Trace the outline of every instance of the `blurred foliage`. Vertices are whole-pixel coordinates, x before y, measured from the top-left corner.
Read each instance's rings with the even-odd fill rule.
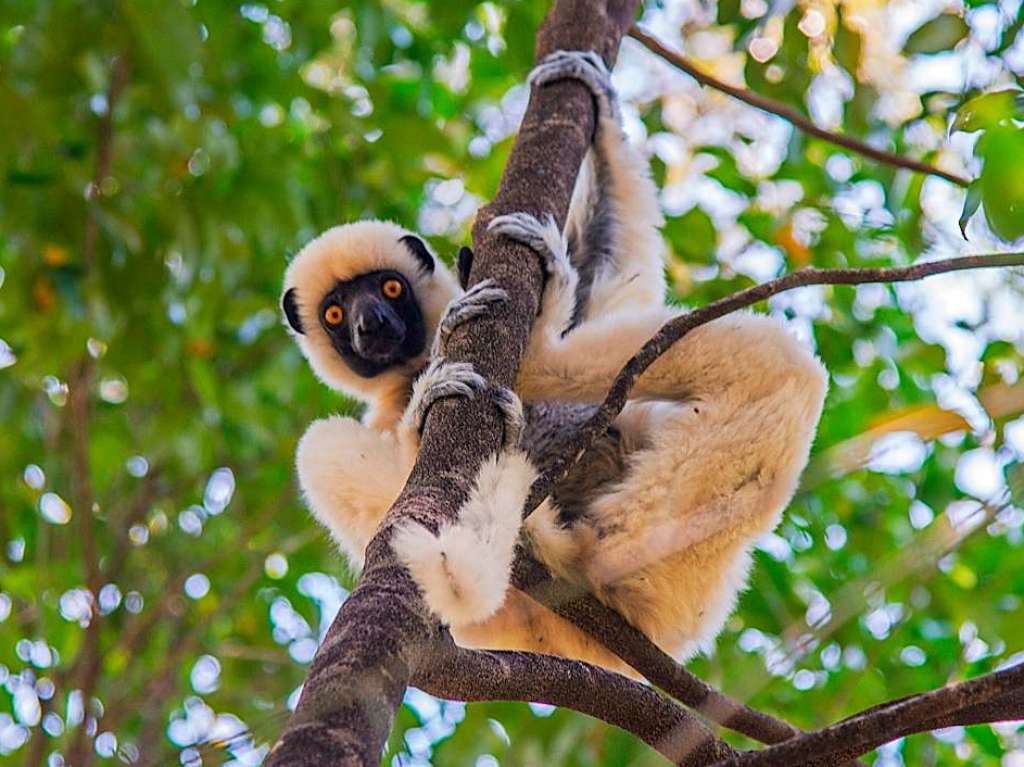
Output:
[[[359,411],[316,382],[280,326],[276,301],[286,259],[312,234],[335,223],[367,216],[388,217],[423,230],[446,258],[464,241],[474,209],[494,191],[526,96],[522,85],[546,2],[470,3],[292,0],[245,4],[215,0],[9,0],[0,5],[0,423],[0,762],[59,767],[81,742],[90,762],[256,764],[279,731],[313,652],[353,579],[299,503],[292,472],[294,444],[309,420],[338,410]],[[956,275],[917,285],[803,290],[770,304],[823,356],[834,381],[810,468],[782,526],[759,547],[749,590],[712,655],[691,664],[709,682],[803,727],[819,726],[879,701],[987,671],[1023,649],[1021,464],[1024,446],[1020,278],[989,273]],[[1024,143],[1020,106],[1024,44],[1020,0],[955,4],[734,0],[703,4],[666,0],[647,9],[646,25],[720,75],[801,110],[825,125],[975,179],[970,191],[868,161],[674,75],[631,42],[624,46],[619,77],[630,133],[644,142],[664,193],[674,297],[692,306],[799,266],[892,265],[963,250],[957,212],[975,249],[1024,236]],[[629,736],[571,712],[521,705],[440,703],[413,690],[401,712],[384,763],[411,765],[655,765],[660,760]],[[898,742],[872,758],[877,765],[1016,764],[1024,757],[1024,736],[1011,724],[951,730]]]

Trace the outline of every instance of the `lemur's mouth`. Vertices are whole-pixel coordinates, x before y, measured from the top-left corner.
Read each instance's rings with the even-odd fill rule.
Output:
[[[366,335],[356,333],[354,340],[355,351],[363,358],[378,364],[391,362],[401,355],[404,338],[404,332],[394,336],[388,335]]]

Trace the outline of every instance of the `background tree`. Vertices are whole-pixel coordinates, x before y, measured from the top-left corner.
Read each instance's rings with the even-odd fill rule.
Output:
[[[325,225],[369,214],[418,225],[446,255],[464,240],[475,206],[492,196],[525,100],[521,85],[545,2],[460,7],[415,3],[152,3],[7,3],[0,12],[0,114],[4,167],[0,302],[0,411],[10,437],[1,441],[0,675],[8,694],[0,721],[0,754],[28,764],[110,758],[156,763],[258,757],[281,729],[287,701],[351,582],[297,501],[290,471],[295,439],[311,418],[347,406],[314,381],[278,326],[275,299],[287,254]],[[1020,649],[1022,581],[1011,565],[1022,538],[1016,461],[1023,454],[1019,277],[974,272],[898,288],[806,289],[770,303],[815,343],[834,379],[811,468],[783,526],[760,547],[751,589],[711,657],[691,664],[693,671],[740,699],[811,729],[878,702],[990,670]],[[956,218],[964,216],[972,251],[1022,235],[1020,115],[1012,88],[1020,86],[1022,13],[1016,3],[956,6],[805,3],[778,14],[762,3],[673,4],[649,11],[642,24],[705,72],[771,99],[776,111],[944,170],[931,178],[804,133],[713,89],[703,89],[633,43],[624,45],[618,83],[636,105],[627,112],[630,129],[646,139],[664,188],[675,295],[691,307],[797,267],[876,266],[963,252]],[[434,763],[655,764],[661,759],[629,735],[569,712],[506,704],[447,705],[410,691],[385,758]],[[985,764],[1022,758],[1016,725],[951,729],[885,747],[880,763]],[[955,179],[980,179],[966,193]]]

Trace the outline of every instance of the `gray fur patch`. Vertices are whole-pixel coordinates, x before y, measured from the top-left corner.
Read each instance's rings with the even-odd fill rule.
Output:
[[[566,477],[556,485],[551,497],[559,510],[559,522],[566,527],[576,524],[582,520],[593,500],[623,478],[626,472],[628,451],[618,430],[613,427],[607,431],[572,469]],[[526,423],[521,442],[532,462],[541,472],[562,452],[575,431],[597,410],[597,406],[562,402],[542,402],[525,404]]]

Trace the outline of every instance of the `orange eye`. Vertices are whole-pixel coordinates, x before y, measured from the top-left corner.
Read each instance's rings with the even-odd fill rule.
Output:
[[[324,318],[327,323],[332,326],[338,325],[342,322],[344,315],[342,308],[338,304],[333,304],[328,306],[324,313]]]
[[[384,296],[392,300],[396,299],[402,295],[403,289],[401,282],[396,279],[387,279],[382,286],[382,292]]]

